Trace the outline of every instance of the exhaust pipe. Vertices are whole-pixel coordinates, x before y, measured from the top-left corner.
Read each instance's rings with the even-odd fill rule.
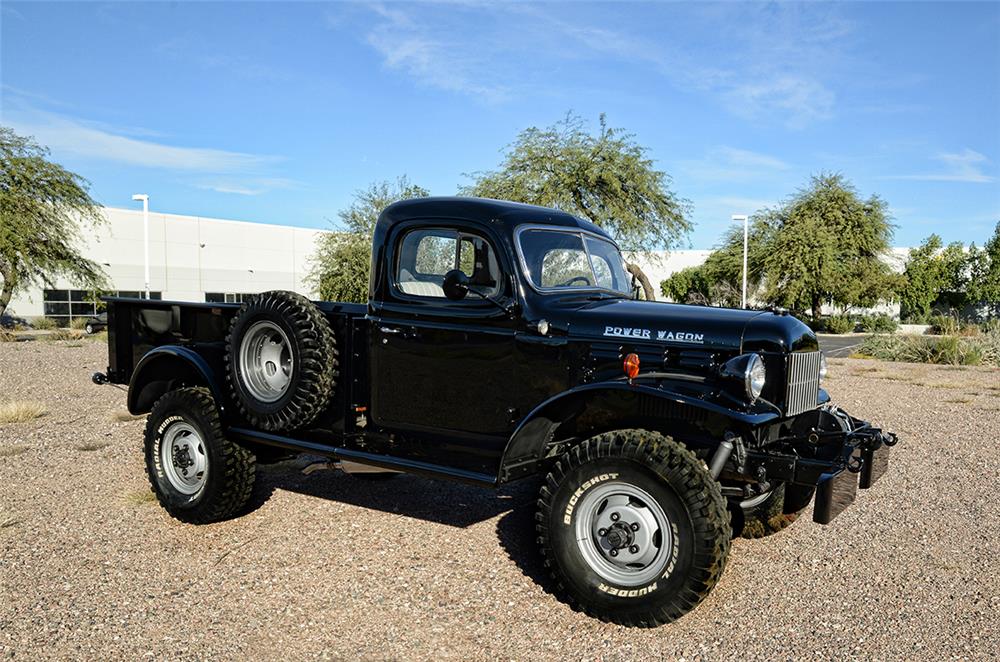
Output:
[[[713,479],[718,479],[734,448],[733,442],[727,439],[720,442],[710,461],[709,468],[710,474]]]

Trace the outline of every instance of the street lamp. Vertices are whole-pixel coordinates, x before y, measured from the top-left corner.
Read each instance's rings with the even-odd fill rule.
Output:
[[[747,308],[747,282],[748,260],[748,215],[733,214],[731,218],[733,222],[743,222],[743,260],[742,283],[742,308]]]
[[[150,277],[149,254],[149,234],[148,211],[148,199],[150,197],[146,194],[135,194],[131,197],[133,201],[141,201],[143,205],[144,246],[144,276],[145,296],[148,301],[150,297]]]

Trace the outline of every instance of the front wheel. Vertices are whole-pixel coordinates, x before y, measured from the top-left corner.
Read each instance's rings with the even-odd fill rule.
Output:
[[[573,448],[559,460],[547,477],[538,501],[537,528],[542,551],[560,592],[575,606],[600,619],[630,626],[652,627],[676,620],[699,604],[717,583],[725,566],[731,535],[728,512],[719,485],[696,456],[675,441],[658,433],[639,430],[624,430],[598,435]]]
[[[255,478],[255,457],[250,451],[230,441],[223,435],[218,410],[208,390],[204,388],[184,388],[164,394],[154,405],[147,421],[144,446],[147,474],[153,491],[162,507],[173,517],[184,522],[199,524],[225,519],[235,514],[245,505],[251,494]]]

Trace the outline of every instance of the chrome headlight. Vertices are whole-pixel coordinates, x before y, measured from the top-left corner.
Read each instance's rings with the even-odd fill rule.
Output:
[[[826,378],[828,371],[827,359],[824,352],[820,352],[820,360],[819,377],[819,381],[822,382]]]
[[[722,366],[721,374],[732,386],[733,392],[741,387],[747,397],[752,401],[756,400],[761,394],[766,380],[766,371],[763,360],[759,354],[751,353],[737,356],[729,360]]]
[[[745,375],[745,383],[747,395],[752,400],[756,400],[760,395],[764,387],[766,379],[766,370],[762,358],[757,354],[752,354],[747,364]]]

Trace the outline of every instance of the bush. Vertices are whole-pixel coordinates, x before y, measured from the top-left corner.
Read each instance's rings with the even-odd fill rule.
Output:
[[[950,336],[933,337],[916,336],[876,335],[866,339],[859,349],[859,353],[865,355],[884,360],[907,362],[955,365],[978,365],[983,364],[1000,366],[1000,335],[991,334],[987,336],[970,337]]]
[[[856,326],[854,321],[850,317],[841,315],[842,316],[832,316],[825,319],[824,330],[826,333],[837,334],[842,334],[854,332]]]
[[[35,317],[30,322],[33,329],[40,330],[51,330],[56,329],[58,325],[55,320],[45,317]]]
[[[15,342],[16,338],[15,334],[11,331],[0,327],[0,342]]]
[[[76,317],[70,322],[69,328],[75,330],[84,330],[88,321],[88,317]]]
[[[867,333],[895,333],[899,326],[898,322],[887,314],[880,314],[863,316],[860,321],[861,330]]]
[[[935,335],[972,336],[976,336],[980,334],[981,329],[977,324],[962,320],[954,310],[948,314],[936,314],[931,317],[929,333]]]
[[[995,318],[984,321],[980,326],[980,329],[983,334],[1000,334],[1000,318]]]

